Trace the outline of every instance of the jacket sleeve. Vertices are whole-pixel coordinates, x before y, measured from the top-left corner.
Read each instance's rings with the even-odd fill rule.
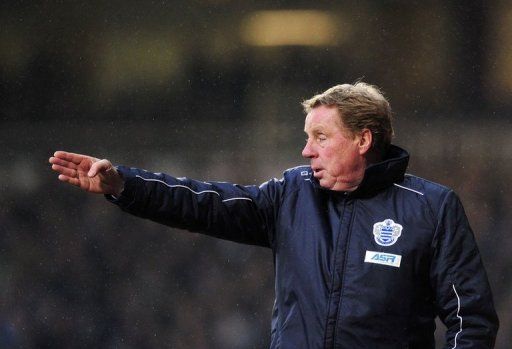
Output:
[[[278,209],[284,181],[272,180],[259,186],[244,186],[223,182],[204,182],[183,178],[177,178],[161,173],[153,173],[140,169],[118,166],[117,170],[125,180],[125,186],[121,195],[117,198],[107,196],[108,200],[118,205],[121,209],[134,215],[152,220],[166,225],[237,242],[270,247],[274,236],[275,217]]]
[[[454,192],[450,191],[446,196],[438,214],[437,226],[433,241],[433,262],[431,266],[431,283],[436,299],[438,315],[447,328],[446,337],[444,348],[476,349],[493,348],[498,328],[498,319],[494,307],[490,287],[474,236],[460,201]]]

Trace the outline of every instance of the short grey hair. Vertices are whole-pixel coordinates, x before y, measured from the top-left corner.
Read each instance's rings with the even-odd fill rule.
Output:
[[[306,114],[316,107],[321,105],[337,107],[341,118],[342,125],[346,127],[354,135],[366,128],[371,131],[373,140],[372,149],[380,156],[384,156],[388,149],[394,134],[392,123],[392,114],[390,104],[378,87],[359,81],[353,84],[345,84],[333,86],[322,93],[304,101],[302,105]]]

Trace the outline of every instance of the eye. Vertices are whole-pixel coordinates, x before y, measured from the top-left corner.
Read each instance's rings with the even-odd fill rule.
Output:
[[[328,138],[323,134],[319,134],[317,137],[317,141],[321,142],[322,141],[326,140]]]

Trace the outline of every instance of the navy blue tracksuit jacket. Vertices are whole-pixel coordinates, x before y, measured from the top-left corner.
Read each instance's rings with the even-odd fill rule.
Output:
[[[439,316],[447,327],[446,348],[493,348],[498,323],[487,278],[474,237],[460,201],[453,191],[445,187],[405,173],[409,156],[403,149],[391,145],[388,157],[382,162],[368,167],[363,181],[357,190],[349,193],[335,192],[321,188],[307,165],[285,171],[282,179],[269,181],[259,186],[241,186],[228,183],[203,182],[119,166],[118,170],[125,180],[125,189],[119,198],[109,198],[127,212],[171,226],[243,243],[265,246],[273,250],[275,265],[275,303],[272,320],[271,349],[331,348],[348,349],[369,349],[434,348],[435,317]]]

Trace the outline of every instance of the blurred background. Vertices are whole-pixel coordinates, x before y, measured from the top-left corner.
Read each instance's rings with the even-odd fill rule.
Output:
[[[0,329],[0,348],[268,348],[274,282],[271,250],[227,242],[172,229],[123,214],[100,196],[89,195],[59,182],[46,160],[58,149],[94,155],[121,164],[205,180],[223,180],[252,185],[280,176],[284,169],[306,162],[299,155],[304,142],[301,101],[335,84],[362,80],[382,87],[395,112],[395,143],[411,151],[409,172],[452,187],[461,196],[487,268],[501,322],[496,348],[509,348],[512,341],[512,213],[511,165],[512,145],[512,6],[509,1],[314,1],[132,1],[19,1],[0,3]],[[440,325],[437,336],[440,343],[444,329]]]

